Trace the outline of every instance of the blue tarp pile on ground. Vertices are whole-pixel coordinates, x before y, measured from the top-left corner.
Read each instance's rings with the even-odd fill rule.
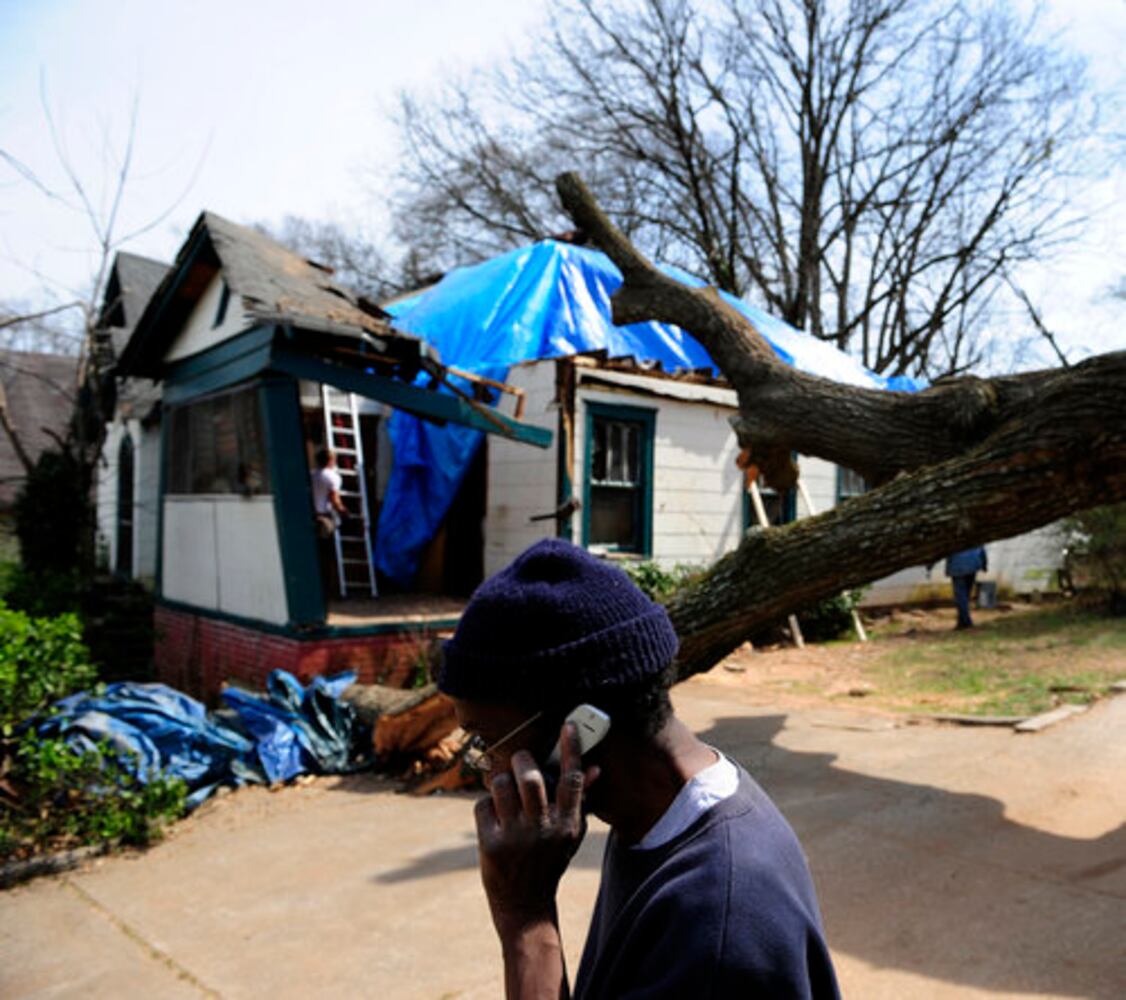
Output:
[[[36,731],[43,737],[61,738],[78,750],[94,750],[107,744],[120,763],[145,783],[160,774],[182,778],[189,788],[189,807],[195,807],[220,786],[282,781],[303,773],[336,773],[353,769],[354,711],[339,695],[357,679],[353,672],[315,680],[306,688],[284,669],[271,672],[265,695],[228,688],[222,696],[238,716],[235,726],[207,712],[201,703],[165,685],[124,682],[108,685],[102,693],[80,693],[57,702],[50,716],[37,724]]]
[[[352,749],[355,726],[354,709],[339,697],[356,679],[355,673],[348,672],[330,678],[316,677],[306,689],[287,671],[275,670],[269,675],[266,694],[258,694],[228,687],[222,694],[225,703],[238,713],[240,723],[254,738],[258,757],[269,782],[283,781],[302,773],[339,773],[352,769]]]
[[[622,282],[616,266],[600,251],[547,240],[447,274],[439,283],[424,292],[388,306],[396,327],[418,336],[437,349],[443,363],[502,381],[513,364],[605,349],[611,357],[632,356],[641,361],[660,362],[665,370],[716,367],[700,343],[680,328],[666,324],[644,323],[621,327],[612,324],[610,298]],[[481,433],[462,426],[439,426],[397,411],[388,425],[395,461],[379,518],[376,563],[383,575],[407,587],[416,575],[420,554],[442,522],[482,439]],[[726,293],[724,297],[755,324],[782,360],[800,370],[853,385],[907,391],[922,387],[914,379],[878,377],[841,351]],[[664,270],[689,286],[703,286],[702,280],[671,267]]]

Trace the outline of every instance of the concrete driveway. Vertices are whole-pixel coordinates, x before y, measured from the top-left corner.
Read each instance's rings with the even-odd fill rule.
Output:
[[[797,830],[810,858],[845,996],[864,998],[1014,997],[1126,997],[1126,696],[1034,736],[993,730],[895,724],[885,717],[825,709],[779,713],[699,677],[675,691],[678,712],[705,738],[745,764],[768,790]],[[365,776],[324,780],[274,793],[252,788],[208,805],[148,853],[106,859],[84,870],[0,893],[0,995],[7,997],[288,997],[469,998],[502,996],[500,961],[476,875],[469,795],[419,799],[398,795],[388,782]],[[594,826],[564,883],[561,905],[569,962],[576,963],[596,887],[605,830]]]

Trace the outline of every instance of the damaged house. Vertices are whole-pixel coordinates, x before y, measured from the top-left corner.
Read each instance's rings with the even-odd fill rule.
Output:
[[[610,297],[621,280],[612,264],[599,252],[550,239],[450,273],[435,285],[378,307],[335,285],[329,272],[254,231],[204,212],[134,326],[118,359],[121,377],[158,386],[163,400],[148,422],[160,440],[159,486],[133,502],[155,510],[156,667],[159,678],[186,690],[213,695],[225,679],[259,685],[274,666],[306,679],[316,673],[355,668],[364,682],[403,683],[417,666],[423,640],[452,627],[472,588],[539,537],[563,536],[611,558],[702,565],[729,551],[756,522],[781,523],[828,507],[866,487],[855,475],[822,460],[800,457],[801,489],[781,496],[745,480],[729,424],[737,400],[697,341],[677,328],[650,323],[616,328],[610,321]],[[877,377],[840,352],[734,299],[789,364],[836,380],[897,390],[912,390],[910,381]],[[310,485],[315,452],[327,446],[337,454],[350,516],[335,541],[334,580],[321,581]],[[929,586],[920,569],[875,585],[871,599],[922,599]],[[1041,558],[1027,545],[1017,546],[1009,571]],[[1007,558],[995,548],[991,562],[1004,577]],[[134,567],[145,545],[134,538]]]
[[[252,230],[204,212],[149,301],[118,358],[119,375],[134,383],[144,378],[160,385],[160,476],[155,496],[135,501],[155,507],[156,672],[159,678],[183,689],[212,696],[228,678],[260,685],[271,668],[284,667],[300,677],[351,667],[370,682],[401,665],[388,650],[417,648],[419,630],[449,627],[461,605],[407,592],[380,596],[371,556],[375,513],[389,463],[379,455],[388,415],[399,411],[442,424],[454,423],[543,448],[551,434],[494,412],[463,390],[439,391],[451,378],[427,343],[392,329],[378,307],[355,298],[332,282],[327,272]],[[351,533],[340,532],[337,586],[322,587],[310,484],[313,453],[326,446],[338,452]]]

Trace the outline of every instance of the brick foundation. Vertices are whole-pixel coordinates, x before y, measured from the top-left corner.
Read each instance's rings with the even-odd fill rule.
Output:
[[[420,644],[417,624],[381,634],[308,638],[281,635],[157,604],[154,615],[155,634],[154,661],[157,680],[210,703],[216,702],[223,683],[232,680],[261,690],[271,669],[284,668],[306,684],[315,676],[349,670],[357,672],[359,683],[379,683],[402,688],[409,683],[419,658]]]

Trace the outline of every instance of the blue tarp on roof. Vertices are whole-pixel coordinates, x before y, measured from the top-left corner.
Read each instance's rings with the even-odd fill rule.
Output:
[[[612,357],[632,356],[640,361],[660,362],[667,372],[687,368],[717,368],[703,347],[682,329],[668,324],[643,323],[620,327],[612,324],[610,299],[621,283],[620,271],[602,252],[547,240],[450,273],[431,289],[387,307],[397,328],[419,336],[437,349],[444,364],[503,381],[512,364],[602,350]],[[396,410],[388,426],[395,460],[378,523],[376,565],[385,576],[406,587],[413,582],[422,550],[437,531],[483,438],[480,432],[454,425],[438,426]],[[753,322],[782,360],[800,370],[853,385],[908,391],[921,387],[912,379],[875,376],[846,354],[725,293],[725,298]],[[664,269],[687,285],[702,286],[706,283],[675,268]]]

